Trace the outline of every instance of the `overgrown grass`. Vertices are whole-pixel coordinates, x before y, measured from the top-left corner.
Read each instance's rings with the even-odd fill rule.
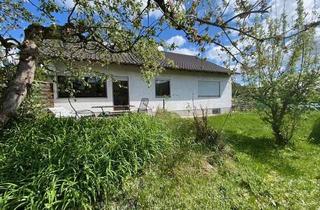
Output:
[[[316,120],[313,126],[312,131],[309,137],[311,141],[311,142],[315,143],[320,144],[320,118]]]
[[[320,114],[315,112],[305,116],[294,140],[294,144],[284,149],[276,148],[271,129],[260,120],[256,113],[238,113],[232,114],[225,127],[224,132],[225,141],[230,151],[226,153],[220,153],[218,158],[216,152],[205,145],[196,143],[192,140],[195,134],[191,127],[189,119],[174,119],[169,120],[171,126],[166,126],[174,132],[176,137],[180,137],[179,144],[173,153],[163,159],[156,164],[152,164],[142,177],[125,182],[130,201],[136,204],[137,209],[271,209],[275,208],[286,209],[317,209],[320,205],[320,168],[317,164],[320,160],[320,147],[309,143],[308,138],[313,124]],[[226,116],[218,116],[209,118],[209,124],[219,130],[224,122]]]
[[[110,205],[109,201],[120,192],[123,181],[129,177],[139,174],[147,163],[162,155],[171,145],[170,138],[163,125],[153,118],[145,115],[128,115],[123,117],[111,119],[84,119],[78,120],[70,119],[59,119],[51,117],[41,118],[34,121],[27,121],[14,124],[1,135],[0,144],[0,209],[11,209],[15,208],[24,209],[99,209]]]
[[[320,160],[320,145],[311,143],[308,139],[314,123],[320,116],[318,111],[305,116],[292,144],[284,150],[275,146],[271,129],[261,121],[256,113],[233,113],[225,125],[223,134],[225,145],[223,152],[219,152],[209,145],[195,140],[196,132],[193,119],[184,119],[161,111],[155,118],[142,115],[130,115],[113,119],[84,119],[78,120],[68,119],[42,118],[33,122],[28,121],[13,125],[1,135],[0,146],[0,209],[11,209],[20,205],[22,209],[26,208],[41,209],[94,209],[226,209],[317,209],[320,205],[320,168],[317,164]],[[207,119],[210,126],[219,132],[227,117],[223,115]]]

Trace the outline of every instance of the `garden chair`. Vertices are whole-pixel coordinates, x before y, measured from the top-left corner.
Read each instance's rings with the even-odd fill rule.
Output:
[[[148,98],[142,98],[140,102],[139,108],[138,108],[137,112],[140,113],[144,113],[148,112],[148,108],[149,100]]]
[[[96,116],[94,112],[88,109],[82,110],[76,110],[72,104],[70,98],[68,98],[68,100],[69,104],[72,109],[74,113],[76,118],[85,117],[94,117]]]

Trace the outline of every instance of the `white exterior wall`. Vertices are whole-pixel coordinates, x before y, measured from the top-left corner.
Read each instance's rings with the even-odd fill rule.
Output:
[[[128,65],[111,65],[106,68],[101,68],[101,70],[113,76],[123,76],[128,77],[129,85],[129,104],[135,106],[136,110],[139,106],[141,98],[149,98],[149,105],[150,111],[155,112],[159,108],[163,108],[163,99],[165,100],[165,106],[166,110],[176,112],[182,115],[193,115],[190,112],[193,106],[197,109],[204,108],[212,109],[216,108],[220,108],[222,113],[228,111],[232,107],[231,77],[227,75],[210,73],[194,72],[172,70],[168,70],[155,78],[160,79],[170,79],[170,89],[171,97],[169,98],[159,98],[155,96],[155,80],[154,78],[150,87],[149,87],[142,77],[138,70],[139,67]],[[81,110],[88,109],[98,113],[102,110],[95,108],[90,108],[93,106],[113,105],[112,82],[110,78],[107,82],[107,98],[77,98],[76,101],[71,100],[73,105],[76,110]],[[220,81],[220,97],[198,97],[198,80],[209,81]],[[54,84],[54,107],[62,107],[68,110],[72,111],[67,98],[57,98],[57,90]],[[56,65],[57,71],[63,71],[64,67],[61,65]],[[107,108],[106,111],[113,110]]]

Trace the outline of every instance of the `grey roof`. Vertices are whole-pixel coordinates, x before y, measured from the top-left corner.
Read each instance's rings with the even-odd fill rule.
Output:
[[[73,45],[72,47],[68,46],[64,46],[63,49],[57,45],[44,48],[40,48],[40,53],[47,56],[54,58],[55,57],[61,57],[71,59],[80,60],[101,61],[105,61],[111,63],[116,63],[130,65],[142,65],[142,61],[133,53],[108,54],[94,53],[90,52],[90,50],[86,50],[78,48]],[[164,52],[165,56],[165,60],[161,61],[161,65],[166,68],[170,69],[183,70],[197,72],[205,72],[218,73],[229,74],[232,72],[225,68],[203,59],[201,59],[195,56],[174,53],[172,52]],[[168,60],[173,61],[174,65],[173,66],[169,64]]]
[[[169,52],[165,52],[165,55],[166,59],[169,59],[173,61],[175,66],[174,68],[185,70],[193,71],[206,72],[227,73],[231,73],[229,70],[223,67],[203,59],[201,59],[195,56],[175,53]],[[167,67],[166,65],[163,66]]]

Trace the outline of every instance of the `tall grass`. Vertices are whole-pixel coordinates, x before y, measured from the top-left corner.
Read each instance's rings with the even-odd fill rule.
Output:
[[[196,141],[205,143],[207,144],[216,145],[218,146],[220,142],[219,141],[219,136],[218,132],[208,125],[208,114],[206,109],[201,109],[201,114],[200,118],[195,112],[193,113],[194,119],[194,124],[196,132]]]
[[[317,120],[316,120],[314,124],[311,132],[309,137],[312,142],[315,143],[320,144],[320,118]]]
[[[28,209],[101,209],[111,197],[121,189],[122,182],[126,177],[137,175],[145,165],[156,157],[163,154],[171,145],[170,139],[162,124],[158,122],[154,118],[142,115],[130,115],[112,119],[58,119],[51,117],[41,118],[33,122],[27,121],[14,124],[0,135],[0,209],[11,209],[15,208]]]

